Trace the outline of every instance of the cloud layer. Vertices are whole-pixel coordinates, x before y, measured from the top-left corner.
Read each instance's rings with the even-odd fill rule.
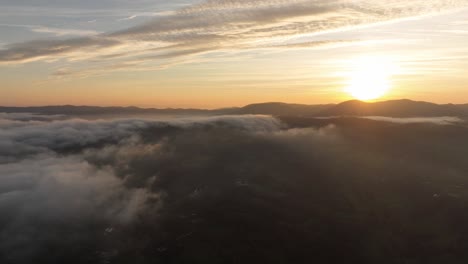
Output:
[[[137,65],[144,68],[151,64],[157,64],[170,59],[220,50],[297,47],[301,42],[293,41],[295,37],[345,29],[355,26],[395,20],[462,8],[468,5],[466,0],[445,1],[439,0],[430,2],[418,0],[388,2],[379,0],[367,1],[359,1],[335,0],[331,1],[305,0],[284,1],[280,0],[260,0],[230,1],[219,0],[215,1],[206,1],[181,8],[172,13],[168,13],[149,22],[118,31],[100,34],[95,36],[51,41],[47,40],[10,44],[0,51],[0,63],[19,63],[31,61],[65,59],[69,61],[84,60],[96,60],[108,67],[125,64],[133,68]],[[319,44],[323,44],[323,40],[319,40]],[[341,45],[344,41],[337,40]]]
[[[401,260],[419,263],[437,263],[468,259],[465,248],[468,216],[466,209],[468,198],[467,164],[468,130],[463,123],[446,123],[442,126],[420,120],[413,123],[346,118],[324,120],[308,119],[277,119],[266,116],[239,116],[159,120],[135,118],[91,121],[57,116],[43,116],[24,114],[2,114],[0,122],[0,262],[5,263],[47,263],[56,262],[79,263],[122,263],[133,261],[144,263],[228,263],[238,261],[245,263],[306,263],[317,262],[340,263],[343,259],[360,263],[394,263]]]

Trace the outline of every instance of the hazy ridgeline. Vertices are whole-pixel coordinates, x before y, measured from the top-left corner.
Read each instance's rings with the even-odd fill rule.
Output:
[[[318,119],[312,118],[275,118],[268,116],[229,116],[176,119],[165,121],[137,118],[87,121],[60,116],[17,114],[2,114],[0,121],[0,263],[287,263],[467,263],[468,256],[468,126],[463,122],[452,119],[437,119],[409,120],[397,119],[373,120],[353,118]]]

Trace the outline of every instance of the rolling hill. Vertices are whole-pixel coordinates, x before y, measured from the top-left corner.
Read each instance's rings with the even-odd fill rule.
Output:
[[[76,116],[91,115],[140,115],[149,114],[172,115],[237,115],[256,114],[282,116],[326,117],[333,116],[376,116],[399,117],[411,117],[468,116],[468,104],[438,104],[404,99],[376,102],[366,102],[355,100],[348,101],[338,104],[315,105],[293,104],[275,102],[252,104],[239,108],[228,108],[208,110],[206,109],[178,109],[168,108],[164,109],[152,108],[122,107],[71,106],[73,105],[55,106],[29,107],[0,107],[0,112],[9,113],[33,113],[49,115],[55,115],[59,114]]]

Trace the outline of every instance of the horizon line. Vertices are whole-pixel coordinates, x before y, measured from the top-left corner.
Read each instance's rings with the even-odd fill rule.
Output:
[[[313,106],[340,105],[341,104],[353,102],[357,102],[365,104],[372,104],[388,102],[407,101],[418,103],[427,103],[441,106],[452,105],[467,105],[468,102],[464,103],[438,103],[427,101],[416,100],[405,98],[400,99],[380,100],[373,100],[369,101],[354,99],[344,101],[337,103],[308,104],[300,103],[292,103],[277,101],[269,101],[263,102],[251,103],[241,106],[231,106],[215,108],[207,108],[185,107],[166,107],[162,108],[154,107],[143,107],[132,105],[111,105],[107,106],[91,105],[60,104],[52,105],[38,105],[20,106],[4,105],[0,105],[0,108],[34,108],[57,107],[84,107],[107,108],[134,108],[144,110],[200,110],[209,111],[226,109],[235,108],[241,108],[253,105],[270,104],[283,104],[290,105]]]

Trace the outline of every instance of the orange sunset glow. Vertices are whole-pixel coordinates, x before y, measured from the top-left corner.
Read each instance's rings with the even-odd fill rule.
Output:
[[[379,264],[468,264],[468,0],[52,0],[0,0],[0,264]]]

